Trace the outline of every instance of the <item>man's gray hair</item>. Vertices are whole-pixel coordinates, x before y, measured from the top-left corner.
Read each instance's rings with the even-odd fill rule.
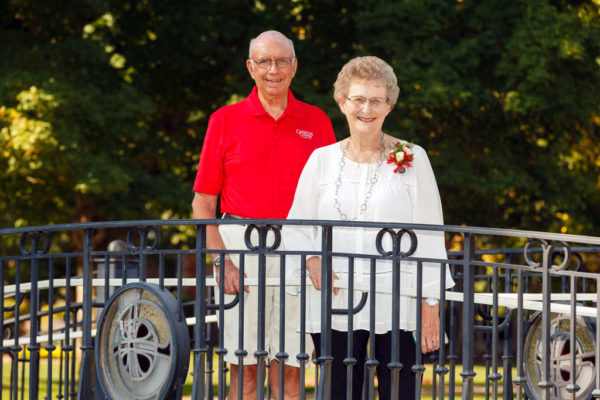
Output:
[[[295,51],[293,41],[288,38],[280,32],[273,30],[269,30],[271,31],[266,31],[262,33],[255,38],[250,41],[249,50],[249,59],[252,55],[252,50],[257,41],[265,39],[269,39],[277,41],[285,45],[290,47],[292,51],[292,55],[295,59]]]

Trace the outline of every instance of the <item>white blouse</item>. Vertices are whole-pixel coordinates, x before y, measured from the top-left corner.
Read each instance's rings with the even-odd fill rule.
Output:
[[[442,208],[436,181],[426,153],[423,148],[413,145],[414,160],[403,174],[393,173],[395,166],[384,162],[378,170],[377,164],[357,163],[345,158],[338,198],[340,209],[351,220],[408,223],[443,224]],[[334,206],[336,183],[339,173],[342,154],[340,142],[317,149],[313,152],[304,168],[298,183],[293,204],[287,219],[340,220],[339,212]],[[379,229],[359,228],[333,228],[333,252],[377,254],[376,239]],[[321,230],[313,226],[296,226],[288,225],[283,228],[284,247],[288,250],[321,251]],[[418,239],[418,245],[413,257],[424,257],[444,260],[447,258],[443,232],[415,231]],[[321,293],[307,282],[306,332],[320,332],[320,321]],[[375,327],[378,334],[391,330],[392,295],[388,293],[376,293]],[[401,329],[412,331],[416,329],[416,297],[401,296],[399,313]],[[439,293],[440,263],[423,263],[423,291]],[[355,258],[354,266],[355,287],[368,285],[369,280],[370,260]],[[392,261],[376,260],[376,284],[390,286],[392,281]],[[414,288],[416,283],[416,262],[401,262],[401,288]],[[344,257],[332,257],[333,271],[343,281],[348,281],[348,259]],[[354,329],[369,329],[369,301],[353,318]],[[287,262],[286,277],[300,277],[300,256],[290,256]],[[337,295],[332,295],[332,308],[346,309],[348,305],[347,289],[340,289]],[[332,315],[332,329],[347,332],[347,315]],[[368,199],[366,210],[359,212],[371,185],[371,179],[377,170],[377,181],[372,187],[372,196]],[[446,288],[452,287],[454,282],[446,265]],[[383,239],[384,250],[391,250],[391,238],[387,235]],[[363,292],[355,290],[353,304],[357,304]],[[402,250],[406,251],[411,243],[402,239]]]

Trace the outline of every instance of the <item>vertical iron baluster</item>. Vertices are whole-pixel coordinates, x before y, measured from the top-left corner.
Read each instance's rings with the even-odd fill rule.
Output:
[[[596,328],[595,343],[596,343],[595,350],[595,361],[594,365],[595,371],[595,382],[596,380],[595,388],[592,392],[592,397],[596,398],[600,398],[600,345],[598,345],[600,342],[600,329]],[[600,278],[595,279],[596,287],[596,321],[600,321]]]
[[[449,370],[445,365],[445,325],[446,313],[445,309],[446,299],[445,285],[446,279],[446,265],[442,262],[440,265],[440,283],[439,294],[440,298],[439,303],[440,322],[439,331],[439,349],[438,353],[439,357],[439,365],[434,371],[439,377],[439,398],[444,400],[444,379]]]
[[[77,357],[76,352],[77,339],[72,339],[71,345],[72,349],[72,353],[70,371],[70,385],[69,399],[75,399],[77,395],[76,386],[76,377],[75,379]],[[74,311],[73,317],[74,321],[73,327],[76,328],[79,324],[77,321],[77,311]]]
[[[110,277],[109,273],[110,269],[110,261],[109,256],[107,253],[104,257],[104,285],[103,290],[104,296],[103,298],[105,305],[109,298],[109,291],[110,287],[109,282]]]
[[[513,330],[510,323],[503,331],[503,353],[502,357],[503,365],[503,394],[504,400],[513,400],[512,372],[512,360],[514,357],[512,356],[513,342]],[[504,284],[505,292],[510,293],[514,292],[512,283],[513,279],[513,271],[506,268],[504,276]],[[504,318],[510,318],[513,316],[505,311],[505,315]],[[508,263],[512,265],[512,258],[510,254],[508,254],[509,259]]]
[[[576,382],[577,372],[577,338],[576,334],[577,322],[577,297],[575,276],[571,275],[570,277],[571,295],[571,314],[569,318],[569,335],[570,337],[569,346],[571,362],[571,382],[564,389],[571,394],[571,398],[575,400],[576,393],[580,388]]]
[[[60,340],[60,345],[61,349],[59,353],[59,370],[58,379],[59,377],[58,392],[56,398],[58,399],[62,399],[66,396],[63,395],[63,366],[64,358],[63,354],[64,344],[64,340]],[[66,395],[66,391],[65,389],[65,393]]]
[[[551,281],[550,272],[552,264],[552,255],[553,247],[546,244],[542,244],[543,250],[542,277],[542,295],[543,299],[542,320],[542,354],[541,381],[537,384],[542,390],[542,399],[547,400],[550,398],[550,389],[555,386],[551,380],[550,369],[550,353],[551,349],[550,342],[550,331],[551,315],[550,311],[551,299]]]
[[[575,400],[576,396],[576,392],[581,388],[576,384],[577,370],[577,366],[576,362],[577,358],[577,339],[576,335],[577,315],[577,302],[576,283],[576,279],[574,275],[570,275],[570,294],[571,298],[570,309],[570,338],[569,347],[571,364],[570,377],[570,383],[564,389],[571,394],[571,398]]]
[[[400,239],[396,236],[393,241],[392,258],[392,310],[391,333],[391,352],[390,363],[386,366],[391,369],[391,375],[390,379],[391,389],[390,387],[391,398],[396,399],[399,394],[399,375],[404,366],[399,361],[399,332],[400,302],[400,287],[401,283],[400,272]],[[376,293],[372,293],[372,298],[376,297]],[[371,321],[375,321],[373,315]]]
[[[18,366],[19,354],[22,348],[19,346],[20,330],[19,332],[20,309],[21,285],[20,280],[20,274],[21,264],[20,260],[16,260],[15,273],[15,305],[14,332],[15,338],[13,346],[11,347],[12,361],[12,369],[11,373],[12,381],[11,387],[13,400],[18,400]]]
[[[178,252],[177,257],[177,292],[178,314],[178,321],[182,321],[184,317],[183,315],[182,296],[183,298],[182,287],[183,272],[182,259],[182,254]],[[160,261],[164,259],[164,254],[161,253],[159,257]]]
[[[239,259],[239,285],[240,291],[238,307],[238,348],[235,353],[238,358],[238,377],[230,377],[230,379],[238,379],[238,388],[243,388],[243,379],[244,359],[248,353],[244,345],[244,326],[245,310],[244,301],[245,297],[243,293],[245,270],[245,254],[240,254]],[[243,400],[243,391],[238,389],[238,400]]]
[[[206,230],[207,226],[199,223],[196,227],[195,258],[195,268],[196,284],[194,310],[195,321],[194,330],[194,363],[192,393],[192,398],[196,400],[200,400],[208,397],[205,388],[204,375],[207,349],[206,346],[206,331],[205,326],[206,304]]]
[[[73,349],[70,342],[71,316],[71,264],[72,258],[67,256],[66,263],[66,273],[65,296],[65,313],[64,317],[65,327],[65,334],[64,345],[62,349],[64,353],[65,361],[64,379],[65,397],[69,399],[70,378],[69,374],[70,370],[70,366],[69,362],[71,353]]]
[[[224,331],[225,327],[224,322],[224,316],[225,292],[224,287],[225,267],[219,269],[219,282],[221,282],[219,293],[219,300],[218,319],[219,329],[218,346],[215,352],[218,358],[218,390],[217,394],[219,399],[225,399],[226,394],[225,369],[226,368],[224,358],[227,351],[224,347]]]
[[[40,347],[37,341],[37,337],[39,329],[38,311],[39,309],[39,292],[38,288],[39,270],[39,260],[37,256],[39,245],[39,234],[31,235],[32,245],[30,257],[31,279],[30,304],[30,340],[28,348],[30,352],[29,364],[29,399],[33,400],[38,399],[39,377],[39,353]]]
[[[493,266],[492,286],[493,288],[492,295],[493,299],[492,312],[492,335],[491,352],[492,372],[487,377],[488,380],[492,382],[493,399],[498,399],[498,382],[502,377],[498,372],[498,311],[498,294],[499,290],[498,273],[498,266]]]
[[[146,249],[146,245],[148,233],[148,229],[144,229],[139,231],[140,237],[140,242],[138,250],[139,268],[139,278],[141,282],[145,282],[147,278],[147,268]]]
[[[214,348],[212,344],[214,340],[213,335],[214,335],[214,331],[209,323],[205,324],[206,330],[206,343],[208,347],[206,354],[206,370],[204,376],[199,375],[199,379],[203,379],[205,386],[205,395],[208,400],[214,398],[214,391],[212,383],[214,371],[213,366],[213,354]],[[207,289],[207,302],[212,303],[214,300],[214,287],[209,286],[205,289]],[[214,311],[207,310],[207,315],[217,315]]]
[[[263,384],[265,377],[266,358],[269,354],[265,349],[265,330],[266,312],[265,308],[266,294],[266,244],[267,228],[264,226],[257,227],[259,244],[258,247],[258,312],[257,350],[253,353],[257,359],[257,396],[258,400],[263,400],[265,396],[263,388]]]
[[[454,400],[455,398],[456,360],[459,358],[456,352],[456,332],[458,327],[457,316],[457,303],[452,300],[449,304],[450,320],[449,325],[450,329],[449,331],[448,360],[450,365],[449,382],[449,400]],[[451,267],[451,271],[455,272],[457,266],[453,264]],[[457,291],[456,285],[451,289],[452,293]]]
[[[491,360],[492,356],[489,352],[492,345],[491,340],[491,335],[489,331],[486,330],[481,333],[485,338],[485,348],[487,352],[483,354],[483,358],[485,367],[485,400],[489,400],[490,386],[490,381],[488,377],[492,368],[491,364]],[[485,305],[486,315],[490,315],[490,306]],[[488,284],[488,288],[490,287]]]
[[[463,370],[460,374],[463,379],[462,388],[462,399],[472,399],[474,395],[474,384],[473,379],[476,374],[473,369],[474,365],[474,342],[473,344],[474,323],[473,319],[474,315],[474,267],[471,263],[474,259],[474,251],[475,243],[474,236],[470,233],[464,233],[464,239],[463,284],[464,299],[463,302],[463,338],[462,342],[463,360]]]
[[[121,274],[122,286],[126,285],[127,283],[128,276],[127,269],[127,259],[126,255],[122,255],[121,260],[121,264],[120,266],[121,270]]]
[[[415,364],[412,368],[412,370],[415,374],[415,385],[416,389],[415,394],[415,400],[418,400],[422,398],[422,381],[423,375],[426,369],[423,363],[423,359],[421,343],[422,331],[422,324],[417,322],[416,324],[415,339]],[[416,316],[416,321],[422,321],[422,298],[423,266],[422,261],[417,261],[416,299],[417,303]]]
[[[370,314],[369,345],[369,358],[365,364],[365,370],[367,377],[368,384],[363,386],[365,389],[362,393],[370,400],[375,399],[374,380],[376,369],[379,364],[378,360],[376,358],[375,315],[376,285],[376,266],[374,258],[370,260]]]
[[[305,373],[306,364],[310,357],[306,352],[306,302],[306,255],[301,255],[300,276],[300,350],[300,354],[296,355],[300,365],[300,400],[306,400]]]
[[[331,254],[332,250],[332,226],[322,225],[322,232],[321,278],[322,276],[321,295],[321,353],[319,359],[320,376],[318,384],[318,389],[317,398],[321,400],[328,400],[331,396],[331,364],[333,360],[331,338],[331,324],[332,316],[331,312],[332,304],[332,258]]]
[[[49,258],[49,275],[48,280],[49,284],[48,293],[48,341],[45,349],[47,352],[47,363],[48,367],[47,374],[47,399],[50,400],[52,396],[52,388],[53,384],[52,377],[53,352],[56,348],[53,344],[53,323],[54,311],[53,313],[54,305],[53,301],[54,275],[54,258]]]
[[[283,253],[280,257],[280,277],[279,292],[280,296],[279,333],[279,351],[276,355],[276,357],[279,362],[279,400],[284,400],[284,365],[285,361],[288,357],[288,355],[285,351],[285,282],[285,256]]]
[[[522,400],[523,396],[523,386],[526,382],[526,377],[524,376],[523,365],[523,339],[522,341],[523,333],[523,270],[519,269],[517,272],[517,314],[515,319],[517,326],[516,325],[517,348],[516,360],[517,376],[513,379],[513,383],[517,386],[517,400]]]
[[[350,257],[348,260],[348,300],[347,305],[349,312],[348,311],[347,344],[347,357],[343,361],[347,368],[346,373],[346,400],[352,400],[352,389],[353,367],[357,363],[357,359],[354,357],[353,350],[353,321],[354,315],[351,310],[354,308],[354,258]]]
[[[83,314],[82,337],[82,345],[81,347],[82,353],[79,383],[77,394],[78,400],[84,400],[91,399],[91,389],[92,383],[91,379],[92,369],[92,353],[94,349],[91,335],[92,317],[92,260],[93,238],[94,233],[92,229],[84,229],[84,236],[83,261]]]
[[[162,291],[164,289],[165,269],[165,259],[164,254],[161,253],[159,256],[159,286]],[[181,256],[181,254],[178,254],[178,263]]]

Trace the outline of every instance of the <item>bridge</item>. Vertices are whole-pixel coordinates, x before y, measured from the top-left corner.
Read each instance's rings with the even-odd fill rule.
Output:
[[[305,333],[306,295],[310,282],[303,267],[297,277],[285,276],[292,255],[304,266],[310,256],[321,256],[323,284],[320,294],[322,336],[327,337],[334,314],[346,315],[350,323],[353,313],[365,306],[375,311],[375,293],[390,293],[393,298],[390,319],[398,327],[400,298],[416,298],[418,322],[423,297],[440,299],[440,337],[447,339],[437,352],[425,357],[418,345],[415,365],[403,366],[394,359],[401,350],[393,341],[391,369],[411,368],[416,374],[417,398],[477,398],[476,376],[483,373],[485,398],[583,399],[600,397],[600,331],[595,328],[599,315],[600,286],[597,268],[600,237],[472,227],[362,222],[270,220],[246,220],[245,248],[222,251],[207,248],[206,227],[215,224],[240,224],[235,220],[151,220],[72,224],[0,229],[0,309],[2,399],[38,398],[77,399],[130,399],[227,398],[227,379],[244,379],[240,376],[229,376],[224,354],[235,353],[241,362],[255,357],[261,371],[269,362],[264,346],[264,304],[259,305],[257,322],[258,340],[253,348],[224,349],[223,334],[228,324],[224,312],[241,300],[226,301],[223,295],[213,290],[216,284],[207,255],[213,253],[259,257],[259,277],[238,282],[262,293],[269,287],[296,291],[301,299],[299,331]],[[331,387],[331,343],[323,339],[318,359],[307,353],[303,342],[299,354],[287,354],[283,340],[275,356],[282,364],[292,357],[300,362],[300,398],[328,399]],[[321,238],[320,250],[286,251],[281,245],[282,226],[304,226],[316,230]],[[338,232],[363,229],[373,232],[375,251],[360,253],[335,252],[335,242]],[[424,232],[441,234],[454,239],[446,257],[428,257],[426,249],[420,249],[418,237]],[[348,279],[332,280],[334,259],[352,268],[358,262],[370,267],[369,282],[355,281],[351,272]],[[433,291],[423,288],[424,265],[435,266],[436,279],[446,282],[446,265],[457,285]],[[366,398],[376,399],[376,357],[367,352]],[[332,286],[353,292],[346,310],[332,309]],[[393,279],[389,282],[376,281],[377,268],[385,263],[392,265]],[[280,278],[266,277],[265,266],[267,258],[279,259]],[[402,285],[402,271],[414,264],[415,285]],[[172,242],[173,232],[191,232],[193,244]],[[116,239],[117,246],[99,247],[108,238]],[[398,381],[392,378],[392,393],[399,393]],[[267,388],[258,395],[260,399],[272,397]],[[424,374],[432,376],[431,385],[424,387]],[[417,323],[415,335],[419,344],[422,331]],[[346,364],[350,375],[357,362]],[[285,320],[285,304],[281,305],[281,320]],[[284,375],[279,374],[280,385],[285,385]],[[497,247],[502,243],[515,243],[509,247]]]

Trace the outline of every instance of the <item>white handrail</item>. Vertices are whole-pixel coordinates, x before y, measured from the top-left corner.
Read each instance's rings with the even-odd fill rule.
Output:
[[[567,293],[552,293],[550,311],[554,313],[570,314],[570,304],[566,303],[571,301],[571,295]],[[543,310],[542,293],[523,293],[523,310],[539,311]],[[518,298],[516,293],[498,293],[498,307],[518,308]],[[476,304],[493,305],[493,293],[474,293],[474,300]],[[596,317],[598,313],[597,307],[582,306],[578,305],[576,309],[577,316]],[[463,302],[464,296],[463,292],[446,291],[445,296],[447,301]],[[597,303],[599,296],[595,293],[577,293],[576,301],[591,301]],[[392,293],[392,286],[388,284],[378,284],[377,291],[381,293]],[[405,296],[416,297],[416,288],[401,288],[400,293]],[[285,280],[287,286],[294,287],[300,286],[300,278],[289,278]],[[369,283],[357,282],[354,286],[357,291],[369,291]],[[334,280],[334,286],[343,289],[348,289],[348,282],[342,279]],[[177,285],[179,279],[173,278],[165,278],[163,282],[165,286],[172,287]],[[182,278],[182,285],[187,287],[195,286],[196,278]],[[266,278],[266,286],[279,286],[280,282],[279,278]],[[258,286],[258,278],[246,278],[245,283],[252,288]],[[438,291],[423,291],[422,296],[427,297],[440,298]],[[54,288],[66,286],[66,279],[54,279]],[[92,279],[92,285],[96,287],[104,287],[105,279]],[[118,287],[122,285],[122,279],[109,279],[109,286]],[[65,333],[52,334],[53,343],[65,339]],[[208,315],[204,317],[206,323],[214,323],[218,321],[216,315]],[[71,286],[81,286],[84,280],[80,278],[71,278]],[[46,343],[49,339],[49,335],[41,335],[36,338],[38,343]],[[38,289],[48,289],[48,280],[38,282]],[[7,339],[2,342],[5,347],[14,346],[14,339]],[[29,344],[29,336],[19,337],[19,344]],[[71,331],[70,338],[81,338],[81,331]],[[15,285],[10,285],[5,288],[5,292],[15,294]],[[190,326],[196,323],[195,317],[188,317],[185,322]],[[207,278],[207,286],[216,286],[215,278]],[[19,286],[23,291],[31,289],[30,283],[24,283]],[[159,284],[159,279],[147,279],[145,282]],[[139,279],[127,279],[128,283],[139,282]],[[313,285],[308,278],[306,285]],[[91,335],[95,336],[95,329]]]

